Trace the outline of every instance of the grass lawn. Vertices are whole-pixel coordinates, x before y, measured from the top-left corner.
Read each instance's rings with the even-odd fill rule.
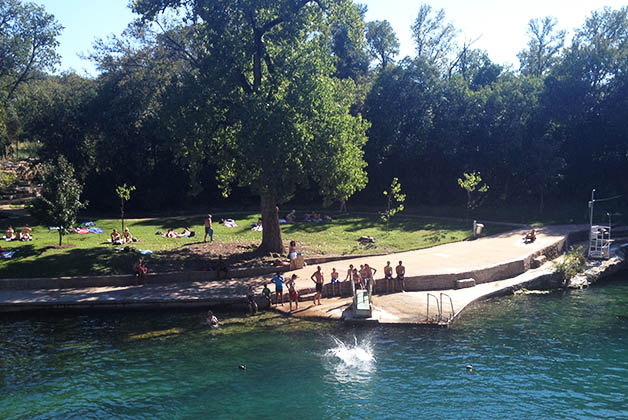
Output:
[[[375,215],[355,215],[347,214],[326,223],[313,223],[301,222],[282,226],[283,237],[286,247],[290,240],[295,240],[299,251],[307,257],[326,255],[361,255],[390,253],[423,248],[467,239],[471,234],[471,224],[434,218],[430,219],[399,216],[391,221],[390,232],[386,232],[385,224]],[[125,224],[140,241],[131,246],[136,249],[150,249],[155,253],[146,258],[149,267],[157,271],[189,269],[206,269],[208,260],[219,254],[226,255],[231,263],[244,262],[251,259],[252,251],[261,240],[262,233],[250,230],[251,224],[257,221],[258,213],[214,215],[214,243],[202,244],[204,232],[202,216],[127,220]],[[114,227],[120,230],[120,221],[116,219],[90,220],[106,232],[101,234],[72,234],[64,236],[64,244],[72,244],[72,248],[57,249],[58,233],[42,226],[34,226],[31,218],[1,220],[0,227],[3,232],[11,223],[17,232],[25,222],[32,226],[35,240],[31,242],[0,242],[4,250],[19,248],[12,260],[0,260],[0,278],[16,278],[129,273],[139,253],[118,251],[107,240],[111,231]],[[158,230],[165,233],[170,227],[180,232],[187,226],[196,233],[196,237],[167,239],[155,234]],[[511,229],[500,225],[487,225],[483,233],[489,235]],[[238,228],[228,228],[218,223],[221,217],[235,218]],[[373,236],[377,242],[368,246],[360,245],[356,240],[361,236]]]

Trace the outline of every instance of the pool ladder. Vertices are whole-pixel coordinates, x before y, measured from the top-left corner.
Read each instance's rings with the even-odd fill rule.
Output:
[[[435,294],[427,293],[427,307],[426,320],[429,321],[431,320],[439,323],[444,322],[448,323],[452,321],[455,314],[452,298],[448,294],[440,292],[440,301]],[[444,310],[443,301],[443,296],[447,297],[449,300],[451,311],[447,318],[443,318],[443,308]],[[436,316],[430,319],[430,297],[432,297],[435,301],[438,313]]]

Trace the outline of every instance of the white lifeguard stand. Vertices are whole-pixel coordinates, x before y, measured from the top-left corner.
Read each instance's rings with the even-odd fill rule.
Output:
[[[588,258],[599,258],[606,259],[610,258],[610,248],[613,242],[611,238],[611,231],[610,218],[608,225],[593,225],[593,208],[595,201],[595,189],[592,189],[591,201],[589,201],[590,215],[590,228],[589,243]]]

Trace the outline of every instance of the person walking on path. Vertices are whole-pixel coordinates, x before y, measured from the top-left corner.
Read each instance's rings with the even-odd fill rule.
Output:
[[[386,293],[390,293],[394,288],[393,268],[390,264],[390,261],[387,261],[387,265],[384,267],[384,271],[386,287]]]
[[[205,232],[203,243],[207,241],[207,236],[211,237],[210,238],[210,242],[213,242],[213,231],[212,220],[212,216],[213,215],[209,214],[208,215],[204,222]]]
[[[276,273],[272,280],[275,284],[276,297],[275,301],[275,305],[279,304],[280,303],[282,307],[283,305],[283,287],[285,283],[285,280],[283,276],[278,272],[276,272]]]
[[[395,269],[396,271],[398,284],[401,286],[400,291],[404,292],[405,290],[405,286],[404,282],[405,276],[405,268],[402,264],[402,260],[401,262],[400,260],[398,265]]]
[[[312,274],[311,279],[315,284],[316,286],[316,293],[314,297],[314,304],[316,304],[316,300],[318,300],[318,305],[322,305],[320,301],[323,287],[324,280],[324,276],[322,270],[320,266],[317,266],[317,271]]]

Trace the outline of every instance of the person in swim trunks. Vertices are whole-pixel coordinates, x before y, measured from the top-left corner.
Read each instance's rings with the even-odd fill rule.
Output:
[[[405,288],[405,283],[404,285],[405,277],[405,268],[402,264],[402,261],[399,261],[399,265],[395,268],[397,276],[397,280],[402,289],[399,289],[403,292]]]
[[[285,280],[283,276],[278,272],[276,272],[276,273],[272,280],[275,284],[276,298],[275,305],[279,304],[280,303],[282,307],[283,305],[283,286],[285,282]]]
[[[341,293],[341,286],[339,278],[339,274],[334,267],[333,269],[332,267],[332,271],[330,275],[331,279],[331,286],[332,294],[333,296],[342,294]]]
[[[318,300],[318,305],[322,305],[321,304],[320,300],[323,288],[324,278],[322,270],[320,266],[317,266],[317,271],[312,274],[311,279],[314,282],[316,286],[316,293],[314,297],[314,302],[316,305],[316,300]]]
[[[390,264],[390,261],[387,261],[387,265],[384,267],[384,271],[386,287],[386,293],[390,293],[394,288],[393,268]]]

